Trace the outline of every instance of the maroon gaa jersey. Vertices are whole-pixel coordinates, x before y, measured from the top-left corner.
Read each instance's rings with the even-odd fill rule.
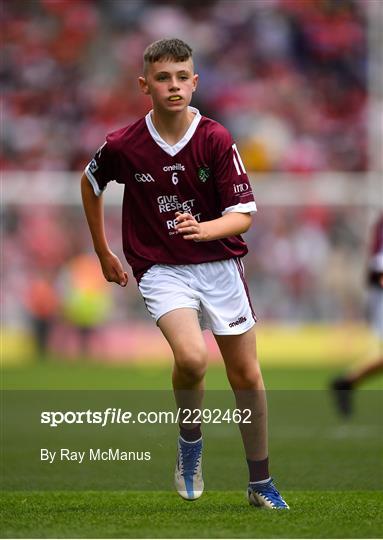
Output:
[[[250,184],[240,156],[230,134],[221,124],[200,115],[197,109],[190,107],[195,116],[184,137],[172,147],[162,139],[152,123],[151,112],[137,122],[109,134],[104,143],[84,170],[97,196],[101,195],[108,182],[114,180],[125,185],[122,216],[122,230],[124,254],[137,280],[154,264],[194,264],[245,256],[248,248],[240,235],[207,242],[196,242],[184,239],[175,229],[175,212],[190,212],[198,222],[213,220],[229,212],[254,213],[256,208]]]

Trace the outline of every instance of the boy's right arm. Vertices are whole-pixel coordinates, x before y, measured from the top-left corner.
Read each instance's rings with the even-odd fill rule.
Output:
[[[107,281],[117,283],[124,287],[128,281],[128,274],[124,269],[119,259],[110,249],[108,245],[105,233],[103,203],[102,195],[98,197],[94,194],[93,187],[84,173],[81,179],[81,191],[84,210],[93,241],[94,248],[96,253],[99,258],[103,273]]]

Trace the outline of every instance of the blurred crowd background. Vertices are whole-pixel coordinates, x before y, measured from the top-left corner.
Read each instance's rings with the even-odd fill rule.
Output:
[[[268,176],[290,174],[307,184],[324,172],[354,175],[368,188],[368,173],[371,168],[369,129],[369,82],[368,11],[375,0],[38,0],[2,1],[2,62],[0,74],[3,102],[1,125],[1,163],[5,193],[15,174],[23,173],[23,203],[6,200],[2,207],[3,231],[2,325],[8,328],[30,328],[43,350],[55,325],[64,321],[78,329],[84,348],[90,331],[102,324],[149,319],[133,281],[126,292],[105,283],[91,253],[91,243],[80,204],[27,204],[28,194],[34,192],[37,173],[64,172],[79,176],[108,132],[136,120],[147,112],[151,103],[138,90],[137,79],[142,69],[142,52],[150,42],[163,37],[180,37],[192,45],[200,83],[192,105],[230,129],[237,143],[257,194],[257,182],[267,183]],[[244,263],[259,320],[292,324],[362,321],[369,217],[366,205],[303,204],[298,198],[295,205],[261,205],[253,227],[246,237],[251,251]],[[109,204],[105,194],[107,230],[114,250],[120,255],[120,209]],[[78,184],[68,180],[68,190],[79,190]]]
[[[162,2],[145,0],[14,0],[3,4],[4,60],[0,77],[6,102],[3,120],[2,166],[6,169],[47,170],[82,170],[107,132],[127,124],[147,112],[149,101],[139,92],[136,80],[142,69],[142,52],[148,44],[159,37],[178,35],[193,45],[196,69],[200,75],[200,86],[194,102],[201,112],[221,122],[229,128],[240,145],[248,168],[257,171],[365,171],[367,167],[367,50],[366,15],[368,0],[207,0]]]

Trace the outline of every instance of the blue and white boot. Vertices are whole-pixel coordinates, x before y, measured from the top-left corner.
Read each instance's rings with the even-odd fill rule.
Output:
[[[178,442],[178,453],[175,472],[175,486],[178,493],[181,497],[187,500],[193,500],[197,499],[203,494],[204,484],[202,476],[202,437],[196,441],[189,442],[179,437]]]
[[[276,488],[273,482],[272,477],[268,481],[262,482],[250,483],[248,487],[247,494],[249,504],[258,507],[265,507],[271,509],[289,509],[289,507],[282,497],[279,492]]]

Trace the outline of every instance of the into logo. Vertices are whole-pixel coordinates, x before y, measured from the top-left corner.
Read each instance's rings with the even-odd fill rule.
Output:
[[[137,182],[155,182],[154,178],[148,173],[136,173],[134,176]]]
[[[232,328],[239,325],[244,323],[245,321],[246,323],[247,318],[243,316],[240,316],[236,321],[229,323],[229,327]]]
[[[249,185],[245,183],[240,183],[242,184],[233,184],[234,193],[236,193],[236,194],[245,192],[249,190]]]

